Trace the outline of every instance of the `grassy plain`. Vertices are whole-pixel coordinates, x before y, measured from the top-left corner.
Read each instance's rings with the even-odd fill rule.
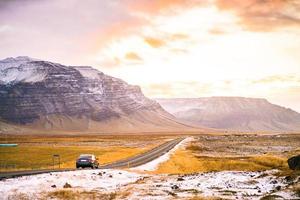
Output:
[[[100,136],[91,135],[81,136],[32,136],[26,135],[28,136],[21,135],[23,136],[1,136],[0,139],[1,143],[17,143],[19,147],[0,147],[0,171],[24,170],[31,169],[53,168],[53,155],[59,153],[60,157],[61,168],[74,168],[76,159],[80,154],[91,153],[99,157],[100,164],[110,163],[111,162],[136,155],[146,151],[164,142],[165,140],[170,138],[170,136],[143,136],[139,135],[134,136],[130,135]],[[58,168],[58,159],[55,159],[55,167]]]
[[[67,200],[74,199],[72,200],[91,199],[110,200],[116,199],[116,193],[102,193],[95,191],[77,191],[65,189],[61,190],[59,190],[52,192],[51,192],[44,198],[47,199],[54,199],[52,198],[58,199]]]
[[[273,169],[279,169],[284,172],[289,171],[287,163],[287,159],[291,156],[300,154],[300,135],[295,134],[291,135],[287,134],[283,135],[255,135],[207,135],[195,136],[195,140],[188,145],[185,149],[180,149],[175,152],[167,162],[161,164],[155,173],[168,173],[179,174],[201,172],[233,170],[244,171],[255,171]]]
[[[187,173],[230,170],[253,171],[272,169],[280,169],[287,172],[288,168],[286,160],[289,156],[300,154],[300,134],[265,135],[249,134],[245,135],[241,134],[224,135],[216,134],[203,134],[201,135],[194,135],[194,140],[184,149],[180,149],[175,152],[167,162],[161,164],[154,173]],[[136,155],[146,151],[168,140],[176,137],[176,135],[162,135],[157,134],[153,135],[73,135],[65,135],[61,136],[53,135],[38,135],[0,136],[0,143],[17,143],[19,147],[14,147],[0,148],[0,171],[24,170],[31,169],[52,168],[53,164],[52,155],[57,154],[61,155],[61,168],[74,168],[76,159],[80,154],[87,153],[91,153],[98,156],[101,164],[109,163],[121,159]],[[58,163],[55,159],[55,167],[58,167]]]

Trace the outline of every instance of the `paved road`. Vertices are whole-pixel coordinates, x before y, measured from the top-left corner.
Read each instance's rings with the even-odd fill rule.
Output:
[[[172,149],[183,140],[186,138],[179,138],[167,142],[160,145],[151,150],[139,155],[125,159],[114,162],[109,164],[103,165],[100,166],[99,169],[123,168],[127,168],[136,167],[147,163],[163,155]],[[4,172],[0,173],[0,179],[19,177],[20,176],[33,175],[45,173],[55,172],[68,171],[73,171],[77,169],[58,169],[50,170],[46,169],[44,170],[30,170],[26,171],[8,172]]]
[[[149,151],[139,155],[126,159],[117,161],[113,163],[105,165],[100,167],[100,169],[115,168],[126,168],[136,167],[147,163],[163,155],[172,149],[185,138],[177,138],[179,139],[172,140],[161,145]]]

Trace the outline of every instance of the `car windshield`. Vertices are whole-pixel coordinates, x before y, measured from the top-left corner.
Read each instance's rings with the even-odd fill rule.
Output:
[[[80,155],[79,158],[83,158],[92,159],[92,155]]]

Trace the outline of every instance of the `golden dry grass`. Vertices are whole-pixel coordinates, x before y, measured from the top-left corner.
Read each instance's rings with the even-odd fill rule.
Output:
[[[280,169],[284,170],[288,169],[287,159],[285,157],[281,157],[268,154],[267,155],[255,156],[249,158],[249,161],[252,163],[259,164],[257,165],[263,166],[270,169]]]
[[[59,154],[61,158],[61,168],[74,168],[76,158],[81,154],[88,153],[92,153],[99,157],[100,164],[110,163],[111,162],[133,156],[141,153],[153,147],[152,145],[146,148],[145,148],[116,147],[99,147],[77,146],[60,147],[38,146],[23,146],[12,148],[2,148],[0,153],[2,162],[2,165],[0,169],[4,170],[5,165],[12,166],[6,170],[21,169],[30,169],[49,168],[53,168],[52,154]],[[55,158],[55,167],[58,167],[58,162]]]
[[[0,142],[19,143],[56,143],[58,144],[64,142],[93,142],[114,141],[138,141],[159,140],[172,137],[173,137],[173,135],[161,134],[153,135],[149,134],[143,135],[111,135],[113,134],[107,135],[94,135],[82,134],[80,135],[0,135]]]
[[[295,193],[297,197],[300,197],[300,183],[298,183],[292,187],[294,188],[292,189],[294,193]]]
[[[207,150],[207,148],[200,146],[196,144],[193,143],[189,145],[186,149],[192,151],[200,151]]]
[[[216,157],[197,157],[189,150],[178,149],[171,157],[167,162],[162,163],[154,173],[161,173],[182,174],[199,172],[222,171],[230,170],[243,171],[254,171],[272,169],[282,169],[287,170],[288,166],[287,166],[285,158],[278,157],[270,155],[255,156],[251,157],[240,158],[230,157],[232,158]]]
[[[282,174],[291,174],[287,164],[287,160],[290,156],[299,154],[300,135],[283,135],[239,135],[213,136],[211,135],[195,136],[195,140],[190,143],[185,150],[181,149],[177,150],[167,162],[161,164],[157,170],[153,173],[174,173],[176,174],[187,173],[218,171],[224,171],[228,170],[237,171],[254,171],[274,169],[281,169],[279,176]]]
[[[111,162],[133,156],[144,152],[163,142],[162,138],[158,137],[160,141],[156,141],[157,137],[152,139],[157,142],[149,143],[149,136],[142,137],[142,136],[135,137],[131,136],[114,136],[116,137],[108,136],[98,137],[84,136],[72,137],[67,136],[53,137],[30,136],[26,137],[22,136],[19,137],[15,136],[10,136],[7,140],[14,143],[18,143],[19,147],[4,147],[0,148],[0,171],[24,170],[33,169],[52,168],[53,166],[52,156],[55,154],[59,154],[61,159],[61,168],[74,168],[76,159],[80,154],[91,153],[99,157],[100,164],[110,163]],[[55,167],[58,167],[58,160],[55,160]],[[131,141],[134,145],[129,145]]]
[[[61,200],[79,200],[83,199],[100,200],[112,200],[116,198],[116,193],[101,193],[94,191],[78,191],[70,189],[62,189],[64,190],[59,190],[52,192],[48,193],[45,198],[46,199],[53,199],[53,198]]]

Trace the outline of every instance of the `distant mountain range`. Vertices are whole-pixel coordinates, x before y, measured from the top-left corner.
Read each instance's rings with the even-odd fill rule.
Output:
[[[166,99],[156,99],[161,105],[165,109],[179,119],[197,125],[219,129],[243,131],[300,131],[300,114],[290,109],[272,104],[265,99],[236,97],[209,97],[207,98],[198,98]]]
[[[181,123],[166,111],[155,101],[145,97],[138,86],[130,85],[119,79],[107,75],[91,67],[83,66],[66,66],[56,63],[24,57],[18,57],[14,58],[8,58],[0,61],[0,131],[5,132],[10,132],[26,130],[84,131],[100,133],[109,132],[143,132],[185,130],[194,128]]]
[[[119,79],[107,75],[89,66],[67,66],[55,63],[22,56],[0,60],[0,132],[20,133],[25,132],[65,132],[112,133],[143,132],[155,132],[214,131],[214,129],[245,131],[300,131],[300,114],[292,110],[270,103],[264,99],[236,97],[218,97],[187,99],[162,99],[152,100],[144,96],[139,87],[130,85]]]

